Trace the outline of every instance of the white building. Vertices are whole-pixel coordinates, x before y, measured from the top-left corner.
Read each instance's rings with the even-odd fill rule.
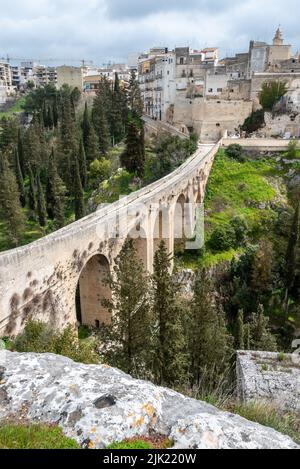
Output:
[[[167,120],[167,114],[171,106],[174,105],[176,94],[176,57],[174,52],[170,52],[165,48],[153,48],[147,57],[142,57],[139,61],[139,81],[143,99],[146,114],[156,120]]]
[[[230,80],[230,75],[221,70],[218,74],[218,71],[215,69],[210,71],[207,71],[206,77],[205,90],[205,95],[207,98],[211,98],[215,97],[216,98],[221,96],[223,92],[227,89],[228,85],[228,81]]]

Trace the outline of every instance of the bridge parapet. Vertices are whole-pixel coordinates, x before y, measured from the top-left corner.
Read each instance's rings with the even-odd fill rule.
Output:
[[[274,139],[256,138],[245,138],[241,139],[235,138],[223,138],[222,143],[223,147],[227,147],[233,144],[238,144],[247,150],[260,151],[279,152],[283,152],[287,151],[289,146],[290,140],[283,140],[272,138]],[[297,140],[299,148],[300,146],[300,141]]]

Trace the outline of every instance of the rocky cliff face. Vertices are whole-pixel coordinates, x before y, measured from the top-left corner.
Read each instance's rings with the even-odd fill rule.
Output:
[[[224,449],[300,449],[291,439],[272,430],[250,422],[238,416],[222,412],[207,404],[183,396],[173,391],[155,386],[150,383],[136,380],[118,370],[102,365],[84,365],[75,363],[66,358],[49,354],[22,354],[0,351],[0,421],[11,418],[24,419],[32,422],[57,423],[62,427],[67,436],[74,438],[82,445],[91,448],[103,448],[113,441],[119,441],[136,436],[143,436],[152,432],[168,436],[173,440],[175,448]]]

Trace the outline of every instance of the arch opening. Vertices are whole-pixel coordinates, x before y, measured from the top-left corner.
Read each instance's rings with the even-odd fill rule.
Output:
[[[189,198],[184,196],[184,194],[181,194],[178,199],[175,207],[174,218],[174,253],[181,255],[185,250],[187,241],[192,239],[195,237],[196,217],[195,204],[193,200],[189,200]]]
[[[153,238],[153,255],[157,251],[161,243],[163,240],[168,250],[170,250],[170,241],[169,218],[169,214],[168,209],[160,209],[156,216],[154,227]]]
[[[103,325],[109,325],[111,322],[111,315],[107,308],[103,304],[103,300],[112,300],[112,295],[110,287],[106,282],[110,275],[110,267],[109,262],[105,256],[101,255],[95,255],[87,262],[81,273],[78,283],[76,295],[76,307],[77,319],[80,325],[84,325],[99,328]]]
[[[148,242],[145,230],[139,225],[138,225],[130,231],[129,236],[128,234],[128,239],[132,240],[134,248],[135,248],[137,255],[138,259],[142,262],[145,270],[148,270],[149,266],[148,265]]]

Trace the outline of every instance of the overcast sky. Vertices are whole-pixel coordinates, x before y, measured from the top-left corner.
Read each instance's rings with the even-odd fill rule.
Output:
[[[50,58],[66,61],[81,59],[91,59],[100,66],[110,60],[115,62],[127,60],[128,54],[146,50],[152,46],[166,46],[171,47],[188,45],[196,49],[206,46],[219,46],[223,55],[246,50],[250,39],[270,41],[274,35],[274,31],[281,23],[286,41],[293,44],[295,52],[300,47],[299,0],[11,0],[0,0],[0,57],[7,54],[13,57],[41,59]]]

